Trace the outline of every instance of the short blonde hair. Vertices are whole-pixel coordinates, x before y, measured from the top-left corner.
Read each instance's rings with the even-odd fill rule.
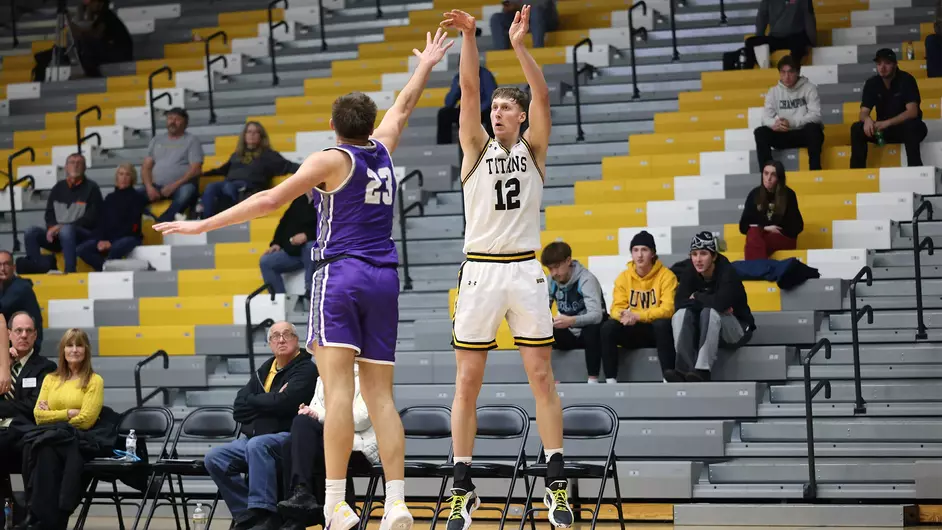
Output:
[[[117,183],[117,174],[121,169],[125,169],[131,177],[131,182],[130,186],[132,187],[136,184],[138,175],[136,168],[133,164],[129,163],[123,163],[116,168],[115,178]]]

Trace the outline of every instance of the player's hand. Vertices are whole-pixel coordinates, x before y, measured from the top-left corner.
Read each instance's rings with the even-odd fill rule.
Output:
[[[509,30],[509,35],[511,43],[513,47],[521,46],[524,44],[524,40],[529,30],[530,5],[524,5],[515,15],[514,20]]]
[[[417,49],[413,49],[413,54],[417,56],[421,63],[429,64],[433,66],[442,60],[447,50],[454,45],[454,39],[446,43],[447,33],[440,27],[433,38],[430,32],[427,33],[427,43],[424,51],[420,53]]]
[[[868,116],[863,122],[863,131],[867,137],[873,137],[876,131],[875,126],[875,122]]]
[[[153,225],[153,229],[165,235],[172,234],[179,234],[194,235],[201,234],[207,231],[206,224],[203,219],[198,221],[182,221],[164,222]]]
[[[443,14],[444,20],[440,23],[440,27],[447,29],[454,29],[464,34],[470,35],[474,35],[476,27],[476,19],[467,12],[459,10],[452,10]]]

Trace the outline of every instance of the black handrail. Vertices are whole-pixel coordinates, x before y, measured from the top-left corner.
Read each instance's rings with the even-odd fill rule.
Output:
[[[866,314],[868,324],[873,324],[873,309],[869,304],[864,305],[858,312],[856,294],[857,285],[864,277],[867,286],[872,286],[873,278],[872,269],[868,266],[864,266],[856,275],[851,282],[849,290],[850,295],[851,307],[852,347],[853,352],[855,392],[855,414],[862,414],[866,412],[866,402],[862,396],[860,366],[858,321]]]
[[[93,105],[79,112],[75,117],[76,141],[77,153],[81,153],[81,148],[84,142],[94,136],[98,136],[99,145],[101,145],[101,137],[96,132],[86,136],[82,136],[81,119],[85,114],[92,112],[96,112],[97,118],[100,121],[102,117],[102,109],[97,105]]]
[[[228,68],[228,60],[225,54],[218,55],[217,57],[210,59],[210,53],[211,41],[220,36],[223,40],[224,44],[228,44],[228,35],[224,30],[220,30],[209,36],[204,42],[204,51],[206,67],[206,72],[208,84],[208,96],[210,116],[209,123],[216,124],[216,115],[214,105],[214,89],[213,76],[211,68],[216,62],[223,61],[224,67]]]
[[[20,244],[17,235],[17,226],[13,187],[19,180],[14,180],[13,165],[13,160],[25,154],[30,154],[30,162],[35,162],[36,156],[33,147],[26,147],[19,150],[8,157],[7,164],[8,175],[10,190],[10,205],[11,219],[13,238],[13,248],[14,252],[20,252]],[[33,182],[35,187],[35,180]]]
[[[579,77],[582,73],[594,71],[594,66],[587,63],[580,69],[578,65],[577,53],[579,48],[584,45],[588,45],[589,52],[593,52],[593,44],[590,38],[585,38],[575,45],[572,50],[573,64],[573,87],[575,102],[575,107],[577,126],[577,141],[584,141],[585,137],[582,127],[581,108],[579,85]]]
[[[933,208],[931,202],[924,200],[915,211],[912,220],[914,261],[915,271],[916,306],[917,316],[917,330],[915,338],[923,340],[927,339],[927,330],[924,322],[922,292],[922,284],[921,263],[920,254],[923,249],[927,249],[930,256],[934,254],[934,245],[931,237],[927,237],[920,241],[919,234],[919,218],[923,211],[926,211],[926,220],[930,222],[933,218]]]
[[[404,206],[404,198],[403,187],[405,183],[414,177],[418,180],[419,187],[424,186],[424,178],[423,173],[417,169],[412,171],[399,182],[397,187],[400,231],[402,244],[401,260],[403,265],[404,281],[403,290],[412,290],[412,280],[409,271],[408,246],[408,241],[406,223],[406,215],[414,209],[418,208],[420,215],[424,215],[424,206],[420,199],[412,203],[408,207]]]
[[[148,78],[148,97],[151,125],[152,139],[156,134],[156,127],[154,103],[164,98],[168,99],[171,105],[173,104],[173,100],[172,96],[169,92],[165,92],[156,97],[154,95],[153,81],[156,76],[162,73],[167,72],[169,81],[173,79],[173,71],[171,67],[165,65],[151,73]]]
[[[376,18],[379,19],[383,17],[383,13],[381,7],[381,0],[376,0],[375,5],[376,3]]]
[[[19,43],[17,26],[16,15],[16,0],[10,0],[10,6],[11,26],[13,42],[12,40],[12,47],[14,48],[18,47]]]
[[[672,54],[672,62],[680,61],[680,56],[677,45],[675,12],[676,11],[675,0],[668,0],[669,4],[669,13],[671,29],[673,53]]]
[[[721,25],[725,25],[728,23],[728,19],[725,10],[725,4],[724,0],[719,0],[720,14],[720,23]]]
[[[321,51],[327,51],[326,32],[324,22],[324,13],[323,0],[318,0],[319,29],[320,33],[321,45]]]
[[[274,24],[273,17],[273,10],[276,5],[280,3],[284,3],[284,9],[288,9],[288,0],[271,0],[268,6],[267,12],[269,32],[268,37],[269,58],[271,64],[272,80],[273,86],[277,86],[280,80],[277,74],[274,31],[280,27],[285,27],[288,31],[288,25],[286,19]],[[319,8],[322,12],[322,2],[319,1]],[[324,30],[321,26],[322,34]]]
[[[824,387],[826,400],[831,398],[831,385],[829,380],[820,380],[812,390],[810,368],[812,359],[823,347],[826,360],[831,358],[831,342],[826,338],[822,338],[810,349],[803,361],[799,350],[799,358],[803,366],[806,424],[809,481],[804,486],[804,499],[813,501],[817,495],[817,486],[815,464],[812,400]]]
[[[246,349],[248,356],[251,374],[256,373],[254,354],[254,332],[265,327],[272,326],[275,322],[271,319],[265,319],[257,325],[253,326],[251,316],[251,301],[258,295],[267,290],[269,293],[272,301],[274,301],[276,294],[271,284],[265,283],[247,296],[245,303],[246,329]]]
[[[640,92],[638,88],[637,79],[635,53],[635,33],[639,31],[647,35],[647,32],[645,28],[636,29],[633,22],[633,11],[640,6],[643,15],[647,15],[647,7],[644,0],[639,0],[632,5],[628,10],[630,47],[630,52],[632,76],[633,92],[632,99],[640,99]]]
[[[156,351],[147,358],[137,363],[135,367],[134,374],[136,398],[138,407],[159,393],[164,393],[165,400],[163,404],[168,404],[169,400],[169,391],[165,388],[161,387],[157,388],[145,397],[142,396],[141,369],[152,361],[158,358],[163,358],[163,370],[169,369],[169,356],[167,352],[161,349]]]

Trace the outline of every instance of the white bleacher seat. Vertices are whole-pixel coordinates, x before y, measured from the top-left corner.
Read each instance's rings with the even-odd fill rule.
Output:
[[[670,226],[649,226],[645,227],[624,227],[620,228],[618,234],[619,248],[619,252],[624,262],[631,260],[631,252],[630,243],[632,238],[639,232],[643,230],[648,232],[653,236],[658,253],[666,255],[672,253],[672,230]]]
[[[620,48],[626,43],[630,41],[630,33],[628,27],[614,27],[610,28],[597,28],[589,30],[589,38],[592,39],[594,46],[608,45]],[[582,53],[581,48],[579,53]]]
[[[301,153],[310,153],[322,150],[322,149],[336,145],[336,132],[332,131],[318,131],[300,132],[296,133],[296,152]]]
[[[764,115],[764,107],[749,107],[747,115],[747,130],[752,131],[762,125],[762,119]],[[736,147],[730,148],[730,141],[727,138],[726,145],[726,150],[736,150]],[[731,130],[727,130],[727,135]],[[754,143],[754,137],[753,139],[753,145]]]
[[[754,130],[756,127],[761,126],[761,114],[762,110],[760,107],[760,116],[755,127],[752,127],[751,119],[752,115],[750,111],[750,127],[745,129],[725,129],[725,151],[756,150]]]
[[[9,186],[8,186],[0,190],[0,211],[5,212],[10,211],[10,197]],[[23,206],[23,198],[24,188],[17,186],[13,188],[13,194],[14,208],[18,211],[22,210]]]
[[[700,172],[703,176],[712,174],[723,175],[748,174],[752,172],[750,166],[751,151],[746,150],[705,152],[700,153]]]
[[[597,67],[609,67],[611,48],[610,44],[604,44],[593,40],[593,47],[592,51],[585,47],[580,48],[578,52],[578,59],[580,63],[587,63]],[[572,60],[572,54],[574,46],[566,46],[566,53],[567,63],[571,64]]]
[[[54,146],[52,149],[52,164],[57,167],[65,167],[67,158],[76,152],[76,146],[72,144],[70,145]],[[87,142],[82,145],[82,154],[84,155],[86,162],[86,167],[89,168],[93,167],[93,153],[98,149]]]
[[[208,245],[208,239],[207,234],[172,234],[164,235],[164,243],[171,246],[191,246]]]
[[[32,175],[35,181],[36,189],[41,190],[51,189],[59,179],[61,172],[55,165],[35,165],[31,166],[19,166],[17,169],[17,179],[22,178],[27,175]]]
[[[907,8],[914,7],[912,0],[869,0],[869,9],[874,10],[882,10],[896,8]]]
[[[204,69],[199,71],[192,71],[178,72],[174,74],[175,87],[179,89],[188,90],[196,92],[207,92],[209,85],[209,79]]]
[[[722,199],[726,199],[726,179],[725,175],[710,175],[708,176],[683,176],[674,178],[674,200]]]
[[[176,107],[186,108],[185,95],[185,90],[178,88],[172,88],[156,89],[155,87],[153,94],[155,98],[159,97],[163,94],[166,93],[170,95],[170,100],[165,97],[159,100],[154,102],[154,108],[166,111]],[[145,102],[149,96],[149,90],[143,90]]]
[[[320,11],[316,3],[312,5],[304,5],[297,7],[290,7],[285,10],[285,20],[289,22],[289,26],[298,23],[317,26],[320,23],[319,16]],[[290,3],[295,6],[295,1]]]
[[[830,64],[821,65],[803,66],[801,69],[801,74],[813,83],[817,85],[828,84],[834,84],[838,83],[838,66]]]
[[[120,107],[115,110],[115,123],[137,130],[149,129],[151,121],[151,114],[148,106],[140,107]]]
[[[115,12],[121,20],[126,22],[135,20],[162,19],[168,19],[179,18],[181,14],[181,3],[169,4],[120,8]]]
[[[826,64],[831,65],[854,64],[858,63],[857,49],[857,45],[848,45],[844,46],[833,46],[817,47],[812,49],[813,63],[819,65]]]
[[[230,41],[231,51],[251,58],[267,57],[269,53],[268,47],[267,38],[263,37],[248,37],[244,38],[235,38]]]
[[[852,279],[862,267],[871,264],[872,253],[864,248],[849,248],[845,249],[807,249],[807,265],[817,269],[823,278],[831,278]]]
[[[125,147],[125,127],[121,125],[111,125],[107,126],[93,126],[85,127],[84,131],[84,135],[98,133],[101,139],[101,143],[99,147],[103,149],[119,149]],[[89,142],[95,142],[96,140],[90,138]]]
[[[33,99],[37,99],[41,97],[41,83],[35,82],[29,82],[25,83],[11,83],[6,85],[6,99],[11,100]]]
[[[270,317],[274,322],[285,320],[286,314],[285,294],[276,294],[274,302],[266,293],[252,299],[250,304],[251,309],[253,324],[257,324]],[[246,325],[245,304],[248,295],[235,295],[233,298],[232,310],[233,308],[233,324],[242,326]]]
[[[854,28],[838,28],[832,29],[832,44],[836,46],[857,45],[868,45],[877,44],[877,34],[875,27],[858,27]]]
[[[646,7],[647,13],[643,15],[642,10],[635,10],[632,17],[635,28],[644,28],[651,32],[655,30],[654,20],[655,22],[655,9],[667,14],[668,10],[667,3],[660,0],[652,0],[646,3]],[[628,10],[618,10],[611,13],[611,27],[629,27]],[[623,47],[631,41],[626,41],[621,45]]]
[[[297,24],[290,20],[286,25],[277,27],[274,34],[275,41],[282,42],[294,41],[297,37]],[[267,40],[269,35],[269,26],[267,22],[258,23],[258,36]]]
[[[292,295],[303,295],[307,294],[304,283],[304,271],[302,270],[282,274],[282,276],[285,286],[286,293]]]
[[[134,299],[134,273],[129,271],[115,271],[113,272],[93,272],[88,274],[88,288],[89,298],[94,300],[101,299]]]
[[[136,247],[129,257],[133,259],[138,259],[148,261],[152,267],[159,271],[167,271],[171,270],[171,248],[169,244],[162,245],[144,245]]]
[[[908,192],[926,195],[932,195],[938,193],[940,188],[939,184],[942,173],[938,168],[930,166],[923,166],[919,167],[909,167],[879,168],[879,180],[880,192]]]
[[[48,302],[46,327],[51,328],[95,328],[94,308],[94,304],[93,300],[87,299],[67,299],[57,300],[53,299]]]
[[[326,12],[327,11],[336,11],[345,8],[345,0],[322,0],[322,4]],[[319,1],[320,0],[291,0],[290,5],[294,7],[305,6],[317,6]]]
[[[156,23],[154,19],[150,19],[146,20],[138,20],[126,21],[125,25],[131,35],[142,35],[154,33],[156,29]]]
[[[647,222],[648,226],[695,226],[700,224],[699,215],[699,200],[686,200],[684,201],[649,201],[647,204]]]
[[[861,220],[868,219],[873,220],[888,219],[896,221],[911,220],[914,209],[914,199],[915,195],[911,192],[882,192],[880,193],[858,193],[856,203],[857,212],[856,219]]]
[[[892,234],[895,224],[887,218],[876,220],[836,220],[832,222],[832,246],[836,249],[859,248],[886,249],[892,248]]]
[[[850,12],[851,26],[854,27],[885,26],[891,26],[895,24],[895,13],[893,9],[871,9],[867,10],[858,10]]]
[[[597,277],[602,288],[603,295],[608,306],[606,310],[610,309],[613,298],[613,292],[615,280],[626,268],[628,263],[631,259],[630,255],[609,255],[607,256],[590,256],[587,264],[583,264]]]
[[[482,32],[482,36],[491,36],[490,24],[490,20],[493,15],[503,11],[503,5],[496,1],[494,4],[482,6],[482,15],[478,25]],[[456,42],[456,48],[458,43]]]

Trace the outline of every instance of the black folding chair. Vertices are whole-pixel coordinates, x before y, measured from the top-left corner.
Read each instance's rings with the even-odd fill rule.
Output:
[[[152,465],[157,477],[155,488],[155,496],[144,524],[143,530],[148,530],[156,509],[164,482],[169,478],[172,492],[173,476],[177,478],[179,493],[175,496],[180,500],[184,513],[187,513],[188,500],[203,499],[198,495],[186,495],[183,486],[183,477],[208,477],[203,458],[194,458],[180,459],[178,449],[180,443],[226,443],[239,437],[240,424],[233,419],[233,407],[213,406],[199,408],[189,413],[184,419],[170,445],[169,458],[160,458]],[[217,488],[212,500],[207,527],[209,528],[219,501],[220,492]],[[189,530],[189,521],[185,518],[185,527]],[[171,505],[175,507],[175,499],[171,499]]]
[[[431,440],[451,438],[451,409],[446,406],[414,406],[399,411],[406,438]],[[406,478],[441,478],[440,491],[433,518],[439,513],[447,484],[448,476],[442,476],[439,463],[406,460],[404,464],[404,473]],[[370,479],[367,489],[361,514],[360,529],[366,530],[379,483],[384,478],[382,464],[375,464],[368,470],[352,470],[353,476],[366,477]],[[450,449],[445,461],[451,461],[452,455]]]
[[[576,488],[571,503],[575,515],[582,511],[587,511],[593,514],[590,528],[594,530],[597,524],[606,484],[610,477],[614,482],[615,496],[613,503],[616,508],[621,529],[625,530],[625,525],[621,502],[620,488],[617,471],[617,458],[615,452],[615,446],[619,425],[617,414],[610,406],[599,404],[578,404],[565,407],[562,412],[564,439],[577,440],[589,440],[610,439],[604,465],[576,462],[565,462],[564,471],[567,479],[600,479],[599,491],[594,510],[582,507]],[[527,494],[528,503],[532,502],[533,492],[537,481],[536,477],[545,477],[547,470],[545,447],[541,446],[538,462],[526,469],[525,474],[534,478],[529,487]],[[524,528],[527,518],[530,518],[531,526],[535,526],[534,514],[538,512],[547,512],[547,508],[538,508],[530,506],[521,520],[520,530]]]
[[[135,530],[141,516],[155,477],[153,466],[149,458],[134,462],[103,458],[98,458],[85,463],[84,473],[92,479],[86,491],[85,500],[75,525],[74,530],[82,530],[95,497],[98,484],[102,482],[111,482],[113,494],[109,497],[116,508],[120,530],[125,529],[121,508],[122,501],[128,499],[140,499],[134,525]],[[137,437],[138,454],[141,454],[148,441],[163,440],[159,454],[154,457],[158,459],[166,456],[174,421],[172,413],[165,407],[143,406],[130,409],[122,415],[118,428],[118,439],[124,439],[133,428]],[[119,494],[116,482],[121,481],[127,484],[135,478],[147,477],[146,485],[138,496],[132,493]],[[180,528],[180,520],[176,505],[172,504],[178,528]]]
[[[496,462],[475,462],[473,468],[473,478],[488,479],[511,479],[503,508],[481,508],[480,510],[488,509],[501,512],[499,530],[503,530],[511,503],[516,480],[521,477],[525,483],[525,487],[529,492],[529,479],[524,473],[527,467],[525,446],[529,434],[530,420],[526,410],[516,405],[485,405],[477,408],[477,431],[476,438],[510,440],[519,439],[519,445],[514,463]],[[438,468],[445,478],[451,478],[454,472],[453,456],[449,456],[449,461]],[[435,529],[439,514],[437,510],[431,522],[430,530]],[[438,498],[440,506],[442,498]],[[528,499],[527,508],[531,504]]]

